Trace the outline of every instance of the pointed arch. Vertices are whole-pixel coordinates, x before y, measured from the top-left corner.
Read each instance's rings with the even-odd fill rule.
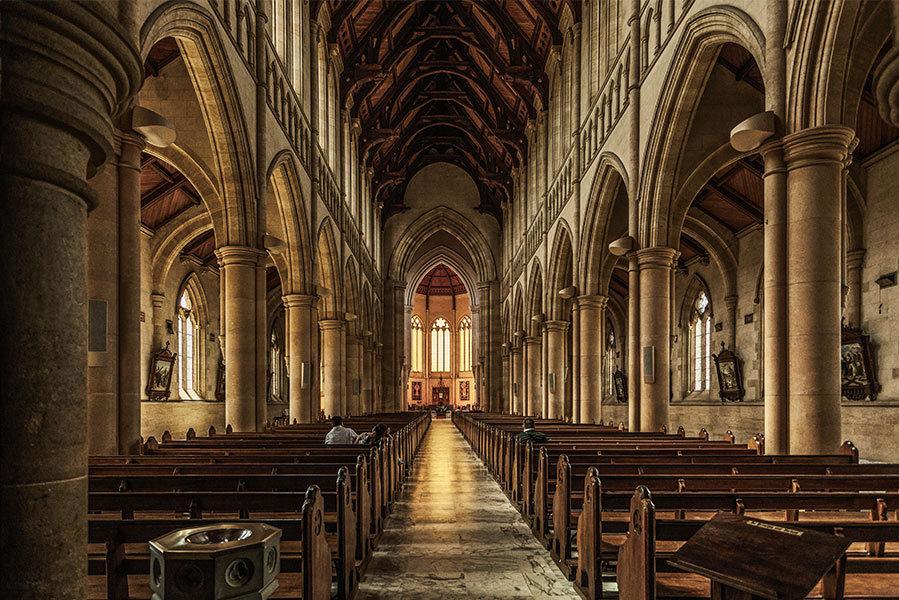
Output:
[[[344,271],[344,306],[347,313],[356,315],[355,319],[348,322],[347,333],[351,335],[361,335],[361,301],[357,273],[358,273],[355,258],[351,256],[347,259]]]
[[[191,272],[183,279],[174,303],[176,342],[177,362],[175,375],[179,396],[183,399],[202,399],[207,386],[205,373],[206,345],[203,341],[204,332],[208,325],[208,305],[204,289],[196,273]]]
[[[621,159],[615,154],[605,152],[600,155],[599,164],[591,187],[578,254],[582,259],[578,261],[577,284],[582,293],[593,295],[606,293],[611,270],[616,262],[607,247],[611,224],[611,216],[622,193],[627,199],[628,176]]]
[[[733,42],[745,48],[753,57],[765,80],[765,38],[759,26],[744,12],[734,7],[714,6],[699,12],[686,23],[683,34],[676,49],[657,108],[652,118],[643,168],[644,177],[640,181],[638,222],[639,240],[642,247],[670,246],[676,248],[680,222],[672,218],[672,208],[679,190],[676,189],[684,147],[689,138],[693,116],[705,90],[705,83],[716,59],[719,47],[726,42]],[[720,148],[717,161],[723,161],[722,165],[708,172],[708,177],[723,165],[739,157],[734,149]],[[715,166],[707,160],[707,170]]]
[[[174,1],[159,6],[144,23],[140,32],[140,48],[142,58],[146,58],[154,44],[165,37],[173,37],[178,41],[182,56],[202,110],[214,157],[224,209],[224,226],[219,245],[251,245],[257,233],[255,199],[257,195],[247,123],[229,61],[220,38],[215,16],[194,3]]]
[[[311,281],[310,268],[312,264],[312,256],[305,199],[300,184],[297,160],[292,151],[284,150],[275,156],[268,169],[269,193],[266,197],[274,197],[274,210],[267,210],[268,233],[283,239],[286,247],[278,252],[270,251],[278,267],[285,293],[294,293],[307,294],[311,292]]]
[[[549,313],[548,318],[555,319],[568,318],[562,315],[566,300],[559,296],[558,291],[573,285],[575,280],[573,271],[575,262],[573,251],[572,237],[570,227],[563,219],[559,219],[550,257],[550,265],[548,277],[548,284],[549,288],[547,294]]]
[[[531,270],[531,275],[529,279],[527,310],[524,316],[525,322],[526,320],[524,329],[529,332],[529,335],[538,335],[540,324],[531,318],[536,315],[544,314],[544,294],[542,269],[539,261],[535,260]]]
[[[317,238],[316,284],[321,287],[316,291],[320,297],[319,310],[320,317],[324,319],[333,319],[338,318],[341,294],[340,276],[339,257],[330,218],[326,218],[322,221]]]

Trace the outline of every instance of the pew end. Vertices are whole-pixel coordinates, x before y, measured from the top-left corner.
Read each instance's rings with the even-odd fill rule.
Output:
[[[850,456],[853,464],[859,464],[859,452],[857,448],[851,440],[845,440],[838,450],[838,454]]]

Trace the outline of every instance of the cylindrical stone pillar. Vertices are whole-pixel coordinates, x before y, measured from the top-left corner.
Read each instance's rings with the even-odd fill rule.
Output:
[[[580,417],[580,423],[596,423],[601,419],[602,385],[602,350],[604,346],[604,340],[602,336],[602,326],[604,319],[604,312],[608,300],[607,296],[592,295],[578,296],[580,319]]]
[[[668,426],[668,412],[670,389],[670,346],[671,342],[670,305],[671,275],[678,253],[675,249],[664,247],[641,249],[636,252],[640,270],[640,335],[641,373],[631,375],[641,377],[640,404],[640,431],[658,431],[662,425]]]
[[[0,4],[0,61],[3,67],[0,95],[0,167],[4,217],[0,240],[2,297],[0,307],[6,321],[0,343],[0,436],[2,440],[0,496],[0,541],[0,572],[4,573],[3,597],[19,599],[74,599],[87,597],[87,564],[85,557],[87,534],[87,269],[86,224],[88,210],[97,206],[98,199],[86,181],[113,154],[111,117],[140,86],[141,59],[107,3],[60,3],[4,2]]]
[[[302,423],[315,422],[319,411],[318,398],[312,398],[313,357],[314,329],[314,309],[317,298],[311,295],[297,294],[289,294],[282,297],[285,308],[287,361],[289,381],[289,419]]]
[[[238,432],[257,431],[257,364],[256,306],[257,298],[257,265],[265,254],[257,249],[243,246],[223,246],[215,251],[221,268],[220,285],[223,301],[223,330],[226,338],[224,356],[226,369],[225,386],[225,422]]]
[[[511,409],[513,414],[520,415],[524,413],[524,394],[522,372],[522,360],[523,348],[520,346],[512,346],[511,351],[512,377],[512,395],[511,393],[512,407]]]
[[[345,376],[346,386],[346,407],[345,414],[348,416],[357,416],[361,414],[361,398],[362,376],[363,372],[362,367],[362,340],[359,336],[347,334],[346,337],[346,363],[347,367]]]
[[[789,450],[788,396],[789,382],[787,366],[787,311],[786,288],[787,277],[786,216],[786,172],[782,146],[778,143],[763,148],[762,152],[765,163],[764,186],[764,264],[763,268],[764,304],[764,366],[765,440],[766,451],[770,454],[786,454]]]
[[[165,299],[165,295],[160,293],[154,293],[150,295],[153,308],[152,320],[153,326],[152,348],[153,352],[163,349],[167,335],[165,325],[165,313],[164,309]]]
[[[562,419],[566,417],[565,410],[564,378],[566,358],[566,345],[565,336],[570,324],[566,321],[553,320],[545,322],[545,327],[547,343],[547,372],[545,384],[547,388],[548,408],[548,417],[554,419]]]
[[[318,321],[321,332],[321,351],[322,379],[321,383],[322,395],[322,408],[326,417],[341,416],[345,413],[345,405],[343,399],[344,386],[341,360],[342,350],[342,336],[345,325],[344,320],[332,319]]]
[[[141,389],[141,325],[140,321],[141,303],[141,229],[140,216],[141,194],[140,182],[141,172],[141,151],[145,145],[144,138],[136,134],[117,132],[116,137],[120,147],[119,160],[117,164],[119,225],[118,230],[118,386],[118,449],[120,454],[138,454],[140,449]]]
[[[841,442],[841,390],[840,367],[841,332],[841,262],[842,218],[841,195],[842,172],[855,138],[854,130],[841,126],[823,126],[794,133],[783,138],[784,156],[787,172],[787,295],[790,453],[819,454],[836,452]]]
[[[849,288],[845,312],[847,324],[852,327],[861,327],[862,319],[861,305],[862,303],[861,292],[863,265],[865,254],[865,249],[856,249],[848,251],[846,259],[847,275],[847,283]]]
[[[527,386],[526,387],[526,403],[524,409],[525,415],[535,416],[542,413],[541,360],[541,338],[537,336],[527,336],[524,341]]]
[[[736,340],[737,318],[738,296],[733,295],[724,297],[727,316],[727,345],[729,350],[736,352]]]
[[[509,412],[510,410],[511,395],[509,395],[511,376],[511,357],[509,352],[505,348],[502,357],[502,374],[503,386],[501,386],[502,394],[505,398],[501,398],[496,410],[498,412],[502,413]]]
[[[628,312],[627,335],[627,365],[626,369],[627,375],[628,427],[629,431],[639,431],[641,420],[641,405],[640,401],[641,389],[641,357],[640,324],[640,269],[635,251],[628,254]]]

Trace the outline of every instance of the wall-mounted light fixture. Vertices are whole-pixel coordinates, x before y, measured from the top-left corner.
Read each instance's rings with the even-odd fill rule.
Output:
[[[875,280],[875,281],[881,289],[889,287],[897,286],[897,272],[893,272],[886,274],[882,275]]]
[[[577,294],[577,290],[576,286],[570,286],[565,288],[558,291],[558,295],[562,298],[569,299],[573,297]]]
[[[732,147],[739,152],[747,152],[756,150],[768,139],[775,134],[775,115],[771,110],[766,112],[758,113],[744,120],[731,130],[730,135],[730,142]]]
[[[537,323],[541,323],[545,321],[545,314],[543,313],[536,313],[538,314],[534,314],[531,318],[533,322]]]
[[[616,256],[623,256],[633,249],[635,240],[630,236],[626,235],[608,244],[610,253]]]
[[[344,319],[347,321],[354,321],[359,318],[357,314],[350,313],[346,312],[348,313],[344,313]]]

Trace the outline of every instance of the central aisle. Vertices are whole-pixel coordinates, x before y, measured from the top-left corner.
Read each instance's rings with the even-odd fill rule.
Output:
[[[570,582],[566,579],[492,478],[451,421],[434,419],[416,458],[413,474],[407,481],[405,491],[397,503],[360,586],[358,600],[381,598],[579,598]]]

